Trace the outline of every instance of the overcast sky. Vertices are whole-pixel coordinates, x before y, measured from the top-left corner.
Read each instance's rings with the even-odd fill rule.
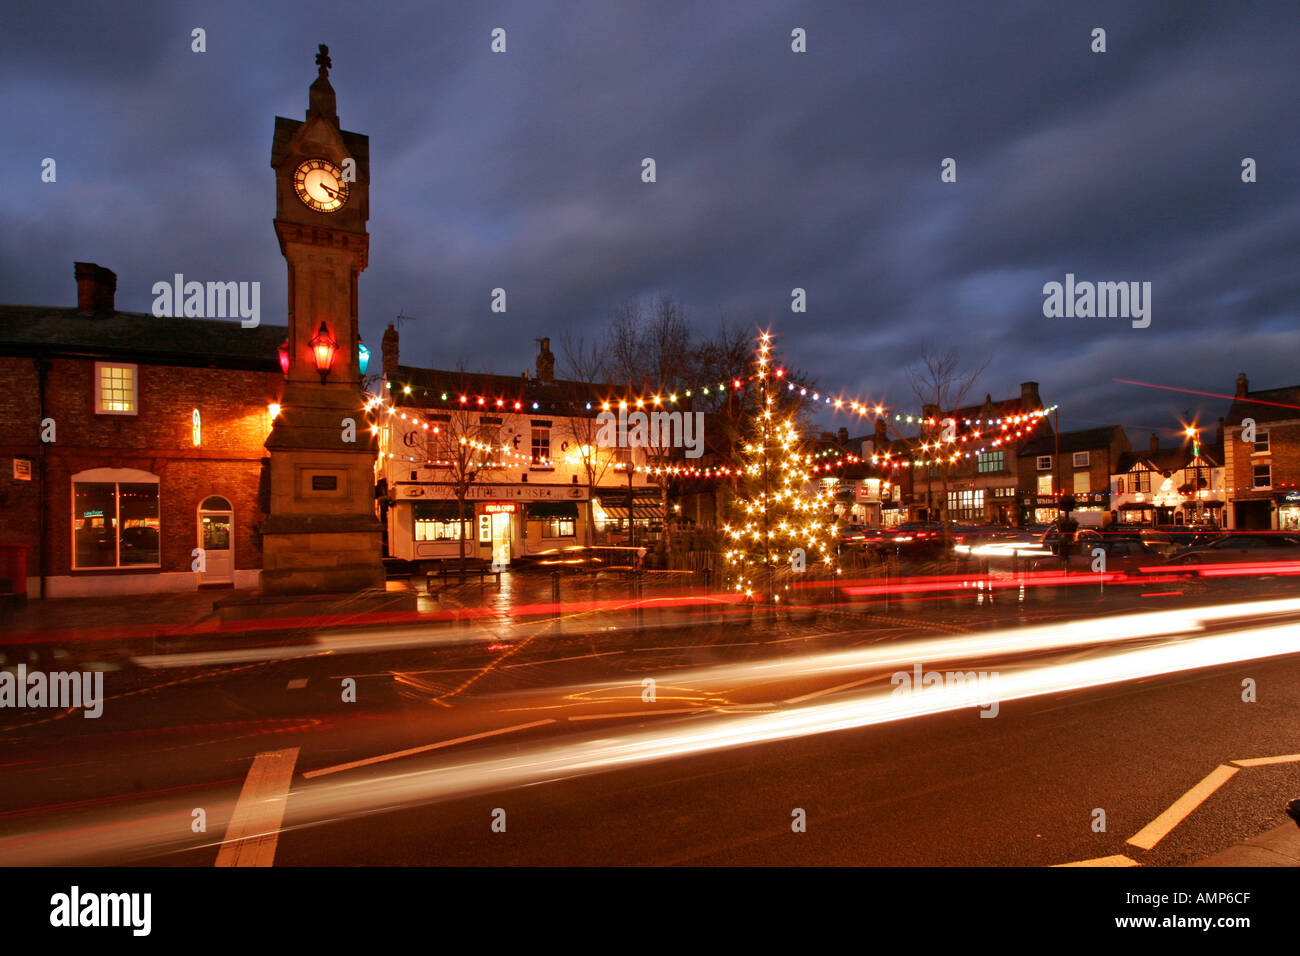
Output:
[[[1239,370],[1258,388],[1295,384],[1300,290],[1300,3],[884,2],[707,2],[245,3],[7,3],[0,35],[0,302],[74,306],[73,260],[94,261],[117,272],[119,309],[149,312],[153,282],[171,278],[261,281],[263,322],[285,322],[285,266],[273,232],[274,186],[269,162],[274,116],[303,119],[317,43],[329,44],[341,125],[371,137],[371,260],[360,282],[362,333],[373,348],[398,311],[418,317],[401,328],[404,363],[516,374],[533,364],[535,337],[602,328],[621,301],[663,293],[677,298],[705,334],[722,314],[773,329],[780,358],[842,395],[914,407],[903,369],[923,346],[959,345],[971,365],[989,364],[974,391],[1007,398],[1033,378],[1067,429],[1119,423],[1135,438],[1163,428],[1168,443],[1184,409],[1213,419],[1227,402],[1113,383],[1120,378],[1229,394]],[[1138,329],[1125,318],[1045,318],[1043,284],[1082,280],[1151,282],[1151,325]],[[492,288],[507,289],[508,313],[489,311]],[[790,312],[792,288],[807,289],[807,314]],[[42,158],[57,159],[57,183],[40,182]],[[656,159],[657,183],[641,182],[642,158]],[[494,27],[506,29],[507,53],[490,52]],[[191,53],[192,28],[205,28],[207,52]],[[1242,183],[1242,158],[1256,160],[1258,182]],[[940,182],[943,158],[956,159],[956,183]],[[807,53],[791,52],[791,30],[806,30]],[[1091,52],[1093,28],[1105,28],[1107,52]],[[844,416],[826,424],[869,430]]]

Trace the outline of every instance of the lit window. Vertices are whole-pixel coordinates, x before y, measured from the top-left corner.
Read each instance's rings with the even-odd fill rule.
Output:
[[[560,538],[576,536],[576,523],[574,518],[546,518],[543,523],[542,538]]]
[[[550,433],[550,428],[533,427],[531,441],[531,463],[536,466],[542,466],[549,465],[551,456]]]
[[[458,522],[454,520],[415,518],[414,537],[416,541],[452,541],[459,540],[461,536],[468,537],[470,532],[470,521],[466,520],[460,523],[460,533],[458,534]]]
[[[982,473],[991,472],[995,472],[1004,470],[1004,451],[1000,451],[981,453],[978,457],[978,472]]]
[[[160,563],[159,487],[157,477],[148,473],[127,469],[95,469],[74,475],[72,483],[73,503],[72,513],[73,567],[77,569],[135,567],[158,567]]]
[[[96,362],[95,367],[95,410],[97,414],[137,415],[137,366],[133,365]]]
[[[1090,476],[1089,472],[1076,472],[1073,476],[1073,491],[1075,495],[1088,494],[1090,490]]]

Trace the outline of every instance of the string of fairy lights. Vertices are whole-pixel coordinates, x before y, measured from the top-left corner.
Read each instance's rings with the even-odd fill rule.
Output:
[[[893,420],[923,427],[961,424],[971,430],[949,440],[922,440],[916,452],[900,455],[888,451],[870,456],[870,464],[892,470],[920,467],[940,467],[987,454],[1009,442],[1028,437],[1040,421],[1057,410],[1055,405],[1012,415],[983,418],[936,418],[895,412]],[[729,466],[692,466],[661,464],[633,464],[634,472],[652,476],[713,479],[741,475],[741,469]],[[515,412],[543,410],[541,403],[463,394],[456,396],[441,392],[442,399],[466,410]],[[677,392],[630,400],[583,402],[584,410],[609,412],[663,408],[680,403]],[[866,463],[867,459],[835,449],[826,449],[807,456],[814,474]],[[439,428],[413,412],[404,411],[374,395],[365,403],[368,411],[378,409],[437,435]],[[521,464],[552,466],[554,462],[516,453],[508,446],[471,443],[474,447]],[[831,399],[828,395],[824,400],[834,410],[845,410],[862,415],[875,414],[888,420],[884,406],[869,406],[856,400]],[[760,362],[761,375],[732,381],[737,390],[767,374]],[[788,391],[807,388],[792,381],[783,381]],[[771,373],[774,378],[785,380],[785,370],[778,368]],[[565,460],[571,464],[581,463],[581,457],[571,455]],[[627,470],[627,463],[615,463],[615,470]],[[971,441],[985,439],[985,445],[973,446]],[[822,399],[821,393],[813,392],[814,401]],[[686,389],[683,395],[690,397],[693,389]],[[411,394],[410,385],[402,391]],[[925,458],[931,450],[937,454]]]
[[[543,411],[547,409],[580,407],[586,411],[628,409],[664,408],[681,404],[696,397],[714,397],[740,391],[759,381],[761,375],[755,374],[724,381],[676,389],[664,389],[619,399],[603,399],[547,397],[544,401],[503,394],[493,395],[468,391],[436,391],[436,397],[430,396],[427,389],[420,389],[422,399],[433,405],[440,403],[448,407],[485,411]],[[777,368],[770,373],[773,378],[781,381],[787,391],[837,412],[868,416],[901,424],[938,425],[942,420],[913,411],[857,398],[847,398],[818,390],[815,386],[793,379],[787,369]],[[1007,419],[1003,417],[965,418],[961,422],[969,427],[1000,425]],[[397,388],[390,382],[385,384],[391,393],[415,398],[415,389],[409,384]],[[1024,414],[1048,414],[1054,407]]]

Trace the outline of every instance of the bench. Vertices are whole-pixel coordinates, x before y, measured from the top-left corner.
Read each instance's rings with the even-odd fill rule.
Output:
[[[444,587],[449,577],[455,576],[463,583],[467,577],[477,575],[481,586],[485,585],[487,576],[492,575],[499,590],[501,582],[501,571],[495,568],[488,562],[478,559],[467,559],[463,568],[458,560],[443,562],[439,566],[425,570],[426,590],[430,593],[434,593],[434,579],[441,579]]]

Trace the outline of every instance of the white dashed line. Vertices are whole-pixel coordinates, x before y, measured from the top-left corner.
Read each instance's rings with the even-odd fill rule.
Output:
[[[268,867],[272,866],[294,767],[299,753],[299,747],[277,751],[260,753],[254,758],[235,807],[215,864],[220,867]]]

